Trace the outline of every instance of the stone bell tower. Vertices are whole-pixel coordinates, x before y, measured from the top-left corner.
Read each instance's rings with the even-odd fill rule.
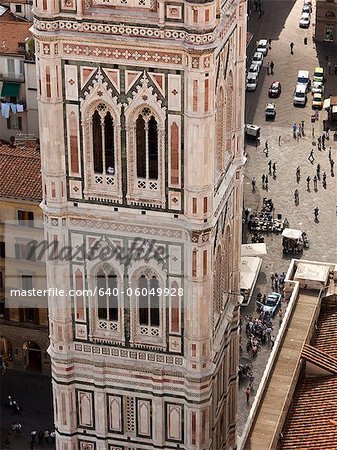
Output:
[[[59,257],[49,259],[47,265],[48,288],[56,288],[49,297],[50,337],[57,450],[198,449],[229,449],[235,447],[237,389],[239,272],[241,233],[244,87],[246,28],[246,4],[241,0],[176,1],[155,0],[34,0],[34,33],[36,41],[37,69],[46,238],[51,246],[58,244]]]

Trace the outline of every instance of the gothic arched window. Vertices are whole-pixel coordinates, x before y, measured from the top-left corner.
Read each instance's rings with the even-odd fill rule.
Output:
[[[223,165],[224,139],[225,126],[224,119],[224,112],[225,108],[224,101],[224,94],[223,89],[224,88],[220,87],[216,105],[216,147],[217,145],[216,152],[216,171],[218,175],[222,173],[223,169]]]
[[[139,324],[141,325],[159,327],[160,325],[160,313],[159,309],[160,305],[160,298],[158,293],[159,283],[157,279],[154,275],[149,279],[143,274],[138,281],[139,295],[138,299],[139,319]]]
[[[115,159],[114,136],[114,122],[110,112],[107,109],[104,103],[98,105],[92,116],[92,132],[93,152],[94,172],[98,174],[115,174]]]
[[[145,107],[136,120],[136,137],[137,171],[137,177],[141,178],[157,180],[158,178],[158,125],[156,120],[149,108]]]
[[[101,268],[96,275],[96,281],[98,301],[98,317],[100,320],[113,321],[118,321],[119,316],[118,299],[117,292],[118,294],[118,286],[117,277],[113,269]]]

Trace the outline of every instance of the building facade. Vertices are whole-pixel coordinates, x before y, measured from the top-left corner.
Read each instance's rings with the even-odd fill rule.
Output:
[[[49,310],[54,402],[58,450],[177,449],[229,449],[235,447],[238,349],[238,309],[241,231],[246,15],[245,3],[238,0],[206,2],[135,0],[102,1],[36,0],[34,6],[40,128],[46,238],[51,247],[58,245],[62,257],[49,260],[47,266],[48,287],[55,289],[49,297]]]
[[[317,0],[316,5],[316,16],[315,33],[315,37],[316,41],[323,42],[337,43],[337,0]]]
[[[1,44],[0,51],[0,139],[9,142],[12,136],[14,138],[19,135],[29,135],[32,137],[38,137],[38,121],[37,98],[36,73],[33,38],[29,30],[33,23],[20,18],[9,11],[10,10],[0,4],[0,40]]]
[[[34,240],[40,241],[43,237],[42,212],[39,206],[42,199],[42,189],[40,159],[40,154],[34,141],[17,143],[13,146],[5,145],[0,145],[0,160],[1,172],[0,195],[0,324],[1,328],[0,343],[0,352],[4,365],[10,369],[33,371],[50,375],[50,358],[47,351],[49,345],[47,300],[46,296],[40,297],[33,295],[20,295],[22,290],[39,289],[46,289],[46,273],[44,260],[38,260],[29,253],[33,250],[29,243]],[[21,291],[16,294],[11,294],[11,289]]]

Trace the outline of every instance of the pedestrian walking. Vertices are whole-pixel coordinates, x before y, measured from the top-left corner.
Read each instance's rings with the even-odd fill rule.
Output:
[[[279,135],[278,139],[278,143],[280,147],[281,145],[281,135]]]
[[[271,345],[271,349],[273,349],[275,341],[275,337],[273,334],[270,339]]]
[[[304,127],[305,123],[303,119],[301,122],[302,136],[304,136]]]
[[[329,140],[329,133],[330,129],[329,125],[326,125],[325,134],[326,132],[326,139]]]
[[[313,179],[314,185],[314,190],[317,191],[317,184],[318,178],[316,174]]]
[[[310,191],[310,181],[311,179],[309,175],[306,179],[307,186],[307,190]]]
[[[249,387],[247,387],[245,392],[246,394],[246,398],[247,404],[249,404],[250,396],[251,392]]]
[[[268,163],[269,170],[269,174],[273,173],[272,172],[272,162],[270,159]]]
[[[273,167],[272,165],[273,171],[273,177],[276,177],[276,163],[273,163]]]
[[[270,73],[270,64],[268,61],[267,66],[267,74],[269,77]]]
[[[294,54],[293,50],[294,46],[294,44],[292,41],[290,44],[290,53],[293,54]]]
[[[335,172],[334,171],[334,161],[332,158],[330,161],[331,173]]]
[[[324,189],[328,188],[327,187],[326,178],[326,174],[327,173],[323,172],[322,179],[322,184]]]
[[[329,161],[331,161],[332,157],[331,147],[329,147],[329,154],[328,152]]]
[[[278,314],[279,322],[279,326],[280,328],[282,323],[283,317],[283,313],[282,309],[280,309]]]
[[[296,139],[297,125],[294,123],[292,128],[293,132],[293,138]]]
[[[326,138],[324,133],[321,138],[322,142],[322,149],[325,150],[325,140]]]
[[[313,164],[315,158],[314,157],[314,150],[312,149],[309,155],[308,160]]]
[[[272,40],[273,39],[269,38],[268,43],[269,45],[269,49],[273,48],[272,47]]]
[[[296,179],[298,184],[300,181],[300,174],[301,176],[300,170],[300,166],[297,166],[296,171]]]
[[[45,430],[44,434],[45,440],[45,441],[48,445],[49,441],[49,437],[50,435],[49,430]]]
[[[269,153],[269,149],[268,140],[267,142],[266,140],[265,145],[263,152],[265,153],[266,157],[268,157]]]
[[[315,222],[319,222],[318,215],[319,217],[319,212],[320,212],[319,208],[317,206],[314,208],[314,212]]]
[[[294,192],[294,195],[295,205],[298,205],[299,203],[299,192],[297,188]]]
[[[271,287],[274,288],[274,286],[275,276],[273,272],[271,275]]]
[[[38,439],[39,445],[43,445],[44,433],[41,429],[38,433]]]
[[[53,444],[55,443],[56,437],[56,432],[54,431],[53,430],[50,434],[51,439]]]
[[[252,185],[252,191],[255,192],[256,188],[256,179],[254,176],[252,179],[252,183],[251,181]]]
[[[265,182],[265,174],[262,174],[261,181],[262,179],[262,188],[264,188]]]
[[[328,69],[328,74],[331,74],[331,62],[329,61],[327,65]]]
[[[34,429],[31,433],[31,441],[34,445],[35,441],[37,435],[37,431],[35,430]]]
[[[265,188],[268,192],[268,183],[269,179],[268,181],[268,175],[266,175],[265,178]]]
[[[316,174],[318,179],[320,179],[320,173],[321,167],[319,163],[318,162],[316,169]]]
[[[271,75],[274,75],[274,63],[275,62],[271,61],[270,66]]]

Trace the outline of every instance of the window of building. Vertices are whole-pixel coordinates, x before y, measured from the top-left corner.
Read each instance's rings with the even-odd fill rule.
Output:
[[[174,333],[179,333],[180,327],[180,298],[178,295],[178,290],[179,286],[175,280],[172,284],[171,295],[171,332]]]
[[[5,242],[2,242],[1,240],[0,245],[0,258],[5,258]]]
[[[19,260],[23,260],[36,261],[35,247],[31,245],[25,244],[20,244],[16,243],[15,246],[15,258]]]
[[[20,5],[16,4],[15,7],[16,14],[17,13],[22,13],[22,5]]]
[[[192,200],[192,213],[195,214],[197,213],[197,198],[193,197]]]
[[[151,279],[146,278],[143,274],[139,279],[138,286],[140,293],[138,298],[139,320],[139,325],[152,326],[156,327],[160,326],[160,310],[159,312],[160,301],[158,292],[159,284],[157,277],[153,275]]]
[[[34,226],[34,213],[31,211],[19,210],[17,211],[17,215],[18,221],[20,226]]]
[[[47,98],[51,98],[51,84],[50,67],[48,66],[46,66],[46,71],[45,75],[46,83],[46,96]]]
[[[208,198],[206,197],[204,197],[203,202],[203,212],[206,214],[208,211]]]
[[[22,117],[15,115],[11,116],[7,119],[7,129],[18,130],[22,130]],[[16,98],[15,101],[16,103]]]
[[[20,60],[19,63],[19,70],[20,76],[23,76],[24,74],[24,60]],[[19,50],[24,51],[25,51],[25,43],[23,42],[24,43],[19,43]]]
[[[146,106],[138,117],[136,123],[136,142],[137,164],[137,177],[142,178],[156,180],[158,179],[158,126],[155,118]]]
[[[7,59],[7,71],[9,76],[15,76],[15,63],[14,59]]]
[[[334,26],[326,26],[325,29],[324,37],[324,41],[331,42],[335,41],[334,40]]]
[[[106,174],[115,175],[115,159],[114,136],[114,122],[110,112],[108,112],[105,104],[99,104],[92,117],[92,129],[93,151],[94,172],[97,174]]]
[[[118,305],[118,288],[117,277],[115,273],[111,267],[110,271],[101,269],[98,272],[96,276],[97,283],[98,305],[98,317],[100,320],[111,321],[118,321],[119,314]]]
[[[22,282],[22,289],[26,291],[34,289],[33,288],[33,277],[30,275],[23,275],[21,276]]]

